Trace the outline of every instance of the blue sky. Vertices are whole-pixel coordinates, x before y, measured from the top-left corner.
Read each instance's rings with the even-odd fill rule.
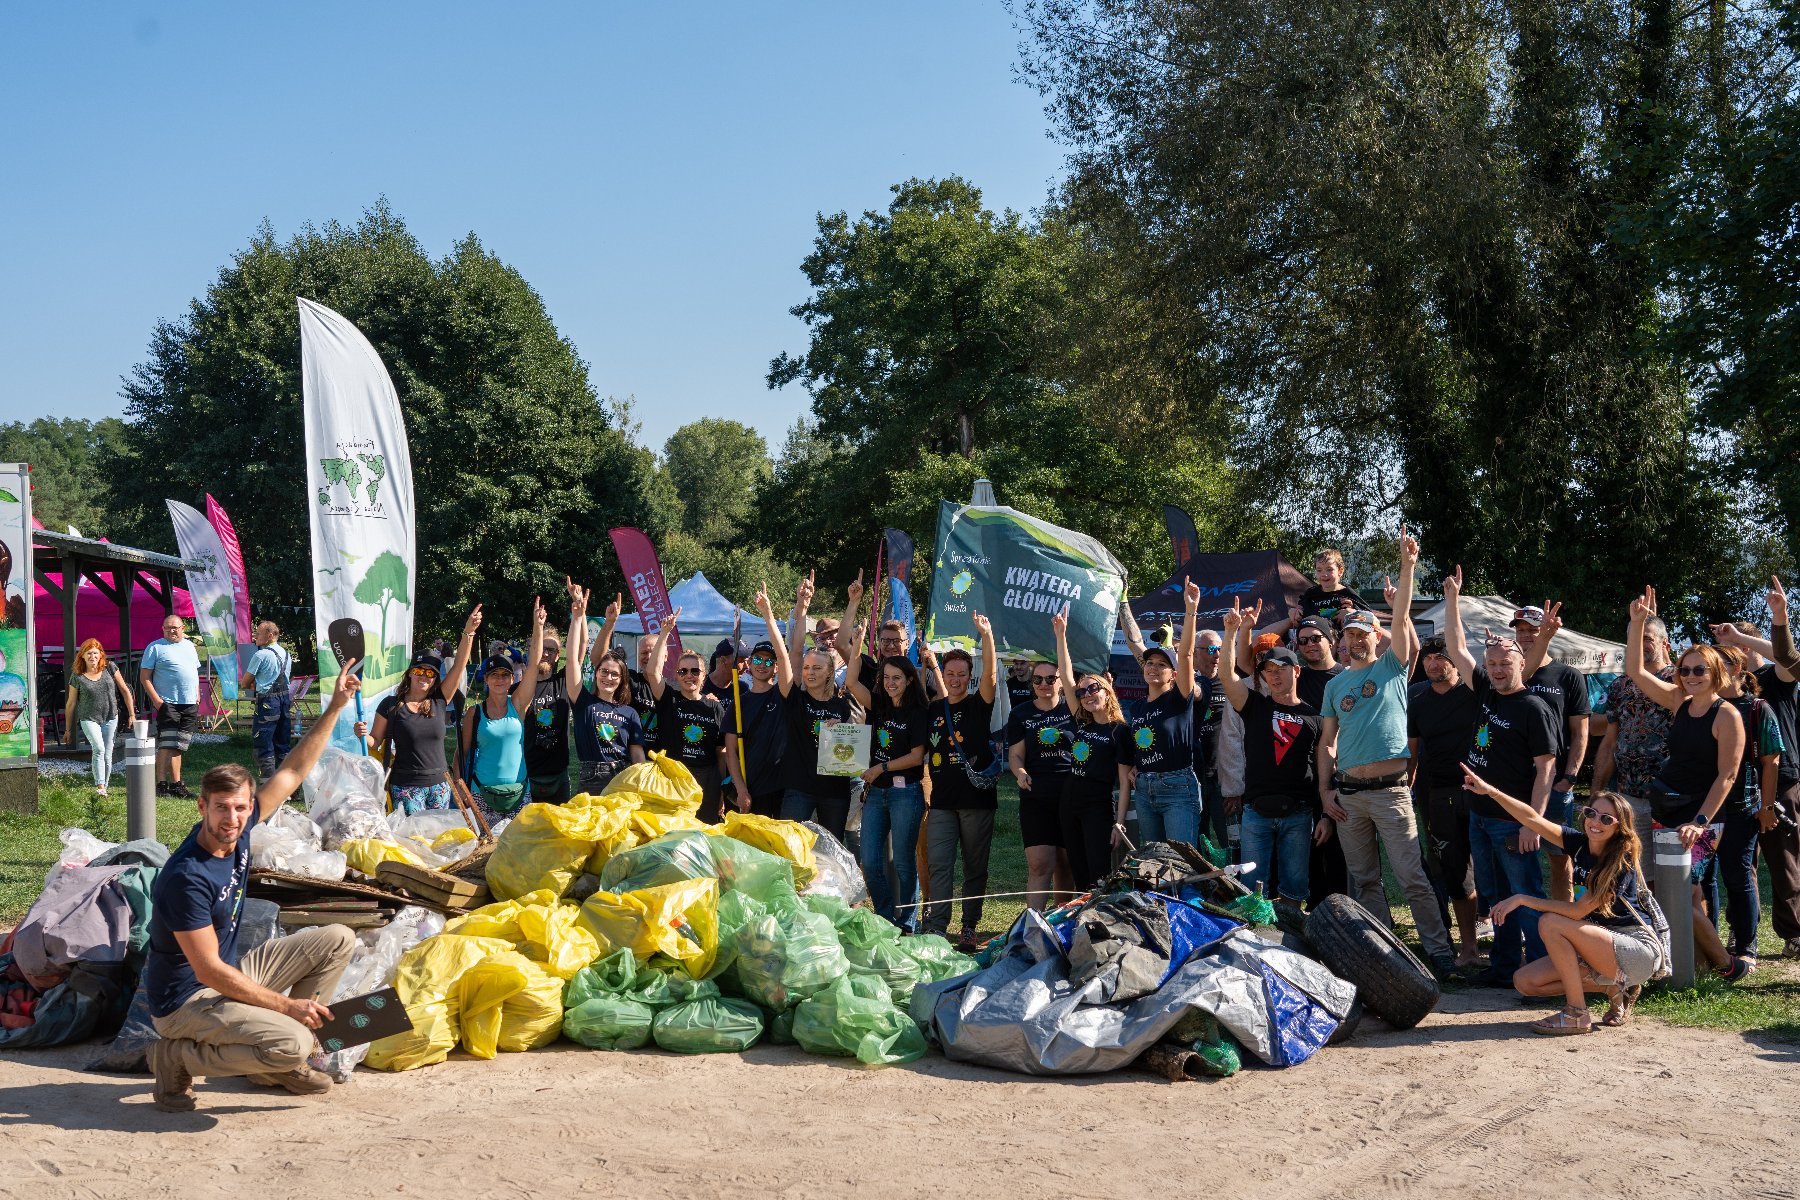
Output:
[[[735,417],[761,429],[773,450],[808,400],[798,387],[770,393],[762,380],[773,355],[804,346],[804,327],[786,311],[807,294],[797,266],[810,246],[816,212],[886,207],[889,185],[911,176],[961,174],[983,188],[992,207],[1038,208],[1061,171],[1062,152],[1048,137],[1039,96],[1013,76],[1019,36],[999,1],[840,3],[712,4],[15,4],[0,10],[0,280],[0,420],[122,414],[119,381],[143,356],[156,320],[178,316],[266,217],[283,239],[307,222],[350,221],[382,194],[435,257],[470,230],[538,289],[559,329],[578,346],[599,394],[636,395],[643,442],[657,448],[680,423],[707,415]]]

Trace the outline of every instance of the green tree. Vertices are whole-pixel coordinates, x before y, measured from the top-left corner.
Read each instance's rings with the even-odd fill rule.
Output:
[[[381,611],[381,625],[378,643],[382,677],[393,672],[386,635],[390,604],[410,605],[412,599],[409,586],[409,573],[406,563],[392,551],[383,551],[375,558],[351,595],[359,603],[379,607]]]
[[[434,262],[383,202],[351,226],[307,227],[284,244],[265,225],[181,318],[158,324],[148,354],[124,387],[130,422],[106,473],[124,537],[153,548],[170,542],[162,497],[211,491],[230,511],[249,556],[248,577],[258,606],[307,612],[313,604],[307,499],[303,494],[304,443],[296,296],[305,295],[346,315],[371,340],[395,383],[408,431],[417,511],[417,635],[455,630],[470,605],[483,600],[492,629],[526,629],[532,596],[559,594],[565,574],[609,592],[623,585],[605,530],[619,524],[664,531],[652,518],[653,456],[629,438],[630,404],[598,399],[572,346],[558,333],[531,285],[470,235]]]
[[[681,529],[707,547],[723,545],[736,539],[753,506],[759,487],[771,477],[772,468],[766,442],[754,429],[733,419],[705,418],[678,428],[665,442],[662,464],[681,504]]]
[[[0,461],[29,463],[32,467],[33,513],[47,527],[61,532],[72,525],[91,537],[110,533],[103,460],[123,443],[125,424],[115,417],[92,422],[76,418],[43,418],[32,421],[0,424]]]

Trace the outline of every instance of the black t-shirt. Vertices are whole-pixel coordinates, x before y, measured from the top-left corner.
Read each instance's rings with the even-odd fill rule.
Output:
[[[997,807],[996,788],[978,788],[971,783],[962,764],[964,758],[977,773],[990,766],[994,758],[990,734],[993,705],[973,689],[960,701],[953,704],[947,701],[931,704],[928,759],[933,781],[932,807],[947,809],[992,809]]]
[[[1784,788],[1800,780],[1800,738],[1797,738],[1796,721],[1797,706],[1800,706],[1800,681],[1782,681],[1774,664],[1768,664],[1755,671],[1761,697],[1768,706],[1780,730],[1784,745],[1778,768],[1779,779]],[[1747,737],[1753,741],[1756,733],[1747,729]]]
[[[1157,698],[1144,700],[1130,720],[1138,770],[1149,772],[1164,772],[1188,769],[1194,766],[1194,732],[1195,700],[1181,695],[1178,688],[1172,686]]]
[[[1224,700],[1222,690],[1211,677],[1196,674],[1192,703],[1194,724],[1198,742],[1195,758],[1196,769],[1210,778],[1216,777],[1217,744],[1222,722]]]
[[[850,777],[821,775],[817,771],[819,728],[824,724],[847,722],[853,718],[849,699],[837,693],[822,701],[812,697],[799,682],[795,680],[784,703],[788,729],[783,764],[785,787],[816,797],[836,799],[849,798],[853,781]]]
[[[1003,681],[1009,701],[1009,710],[1031,704],[1034,699],[1033,686],[1029,680],[1018,680],[1008,674]]]
[[[664,752],[678,759],[696,775],[718,772],[718,752],[723,744],[724,716],[722,706],[717,698],[703,695],[690,701],[673,686],[666,686],[655,706],[655,716],[658,728],[662,731]]]
[[[894,709],[884,706],[879,713],[873,711],[868,715],[871,728],[871,764],[888,762],[907,756],[913,749],[927,745],[930,722],[925,709],[913,707]],[[871,786],[878,788],[889,788],[899,784],[915,785],[921,782],[924,766],[902,768],[897,774],[885,771],[876,778]]]
[[[448,707],[440,697],[434,697],[426,712],[421,714],[402,704],[397,695],[390,694],[378,703],[375,714],[387,722],[386,734],[392,746],[389,761],[391,769],[389,784],[396,787],[424,787],[444,782],[448,769],[445,751],[445,740],[450,726]]]
[[[658,709],[647,679],[640,671],[628,668],[627,675],[631,693],[631,705],[638,714],[646,750],[659,749],[672,752],[675,746],[662,744]]]
[[[1343,669],[1342,665],[1334,664],[1330,669],[1319,669],[1302,665],[1297,682],[1297,692],[1302,702],[1322,713],[1326,687],[1330,679],[1341,673]]]
[[[1575,668],[1564,663],[1549,661],[1526,684],[1526,690],[1542,699],[1557,718],[1556,773],[1560,774],[1569,759],[1571,749],[1568,724],[1570,718],[1592,714],[1585,675]]]
[[[567,771],[569,763],[569,723],[572,707],[566,694],[562,672],[554,672],[550,677],[538,681],[527,710],[523,715],[526,732],[524,753],[528,775],[544,777]]]
[[[1119,765],[1131,766],[1135,757],[1131,727],[1123,722],[1099,723],[1075,720],[1071,725],[1069,739],[1071,766],[1068,786],[1071,795],[1089,798],[1111,796],[1117,782]]]
[[[1480,706],[1475,690],[1461,681],[1447,693],[1439,694],[1428,680],[1414,685],[1409,690],[1407,736],[1419,740],[1417,785],[1438,788],[1461,788],[1463,781],[1461,765],[1480,717]]]
[[[1302,594],[1299,605],[1305,616],[1334,617],[1343,606],[1342,602],[1347,601],[1352,608],[1358,609],[1365,608],[1364,604],[1354,591],[1340,585],[1328,592],[1315,583]]]
[[[753,690],[749,677],[741,680],[734,699],[725,702],[726,733],[735,733],[740,727],[747,790],[753,795],[761,795],[782,789],[782,761],[787,747],[787,724],[783,698],[777,685],[759,693]],[[735,773],[739,765],[733,760],[727,768]]]
[[[1557,717],[1544,701],[1525,689],[1503,696],[1492,688],[1485,671],[1477,670],[1474,682],[1479,712],[1465,759],[1476,773],[1511,797],[1529,804],[1536,778],[1536,757],[1555,753]],[[1512,821],[1511,816],[1489,797],[1467,792],[1472,813]]]
[[[702,689],[702,694],[719,698],[722,704],[728,707],[731,703],[732,685],[729,677],[724,685],[714,683],[710,670],[703,676]],[[750,682],[746,675],[741,686],[748,688]]]
[[[1067,775],[1071,764],[1069,736],[1072,726],[1072,716],[1066,704],[1060,701],[1049,710],[1042,710],[1033,703],[1014,708],[1009,715],[1005,735],[1005,744],[1008,748],[1023,741],[1023,764],[1027,775],[1035,781],[1041,776],[1045,777]]]
[[[1240,713],[1244,728],[1244,800],[1265,816],[1277,817],[1317,806],[1317,791],[1314,755],[1323,722],[1317,710],[1304,704],[1285,705],[1256,690],[1251,690]]]
[[[575,719],[579,745],[584,734],[587,745],[593,748],[592,757],[577,749],[583,763],[602,763],[621,768],[631,763],[630,747],[644,745],[642,726],[635,708],[627,704],[617,704],[593,699],[578,712]]]
[[[1640,921],[1631,914],[1633,908],[1642,916],[1644,925],[1650,924],[1649,916],[1640,894],[1640,885],[1637,872],[1628,866],[1622,869],[1614,885],[1613,914],[1607,915],[1596,909],[1585,920],[1607,927],[1629,929],[1640,928]],[[1583,830],[1563,826],[1561,833],[1563,849],[1571,860],[1573,884],[1585,888],[1597,861]]]

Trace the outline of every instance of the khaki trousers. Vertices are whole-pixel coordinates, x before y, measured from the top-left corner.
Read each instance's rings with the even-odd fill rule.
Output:
[[[291,1017],[254,1005],[230,1000],[211,988],[202,988],[172,1014],[152,1019],[158,1034],[181,1053],[183,1065],[195,1077],[286,1073],[302,1067],[316,1046],[314,1032]],[[358,942],[354,934],[344,926],[330,924],[271,939],[245,957],[238,969],[253,982],[291,997],[323,1001],[333,994]]]
[[[1407,898],[1421,942],[1428,957],[1452,954],[1449,936],[1422,859],[1410,790],[1402,785],[1339,794],[1339,802],[1350,818],[1338,823],[1337,831],[1348,868],[1351,896],[1378,919],[1391,926],[1391,915],[1383,884],[1380,847],[1385,843],[1389,862]]]

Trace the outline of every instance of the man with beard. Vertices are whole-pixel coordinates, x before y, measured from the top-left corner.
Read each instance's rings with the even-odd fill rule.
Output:
[[[313,769],[339,717],[361,685],[353,662],[344,664],[325,713],[259,789],[246,768],[234,763],[211,768],[202,779],[198,803],[201,818],[161,870],[154,885],[143,985],[159,1039],[149,1046],[155,1108],[183,1113],[194,1109],[193,1076],[248,1076],[253,1083],[281,1087],[296,1095],[320,1095],[331,1088],[330,1077],[306,1065],[317,1044],[312,1032],[332,1017],[320,998],[333,994],[358,942],[349,928],[335,924],[297,931],[269,941],[238,962],[237,941],[250,860],[250,831],[273,816]]]

